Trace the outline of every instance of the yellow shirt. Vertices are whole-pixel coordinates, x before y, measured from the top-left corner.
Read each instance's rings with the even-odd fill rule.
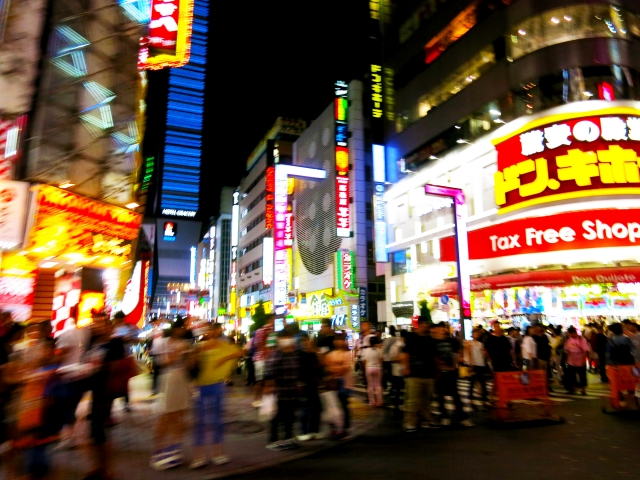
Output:
[[[205,344],[203,349],[198,353],[199,364],[200,370],[195,382],[199,386],[204,386],[222,382],[229,377],[236,364],[236,359],[227,361],[221,365],[217,365],[220,359],[238,352],[238,347],[227,342],[221,341],[216,345],[209,348]]]

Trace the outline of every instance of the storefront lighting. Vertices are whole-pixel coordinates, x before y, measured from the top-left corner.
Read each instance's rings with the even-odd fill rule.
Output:
[[[518,35],[519,34],[523,36],[526,35],[526,31],[522,29],[519,29],[518,31]]]
[[[499,116],[497,117],[501,116],[501,112],[499,110],[495,109],[490,109],[489,112],[492,115]]]
[[[564,21],[570,22],[572,19],[573,18],[567,15],[566,14],[563,18],[566,20]]]
[[[458,139],[457,142],[459,144],[470,144],[472,143],[467,140],[463,139]]]
[[[429,158],[431,160],[438,160],[439,158],[433,155],[430,155]]]
[[[47,268],[52,268],[58,264],[58,262],[50,261],[48,262],[43,263],[39,266],[42,268],[49,269]]]
[[[126,208],[133,209],[138,208],[140,206],[139,204],[135,202],[130,202],[132,203],[125,204]]]
[[[550,21],[555,24],[559,24],[560,22],[560,20],[558,18],[554,17],[552,17]]]
[[[590,98],[590,97],[594,96],[592,95],[594,94],[588,91],[586,91],[582,93],[584,94],[583,95]]]
[[[504,124],[507,123],[502,120],[503,119],[498,118],[496,119],[494,119],[494,123],[499,124]]]
[[[65,181],[58,185],[59,188],[64,189],[69,188],[75,186],[75,184],[67,181]]]

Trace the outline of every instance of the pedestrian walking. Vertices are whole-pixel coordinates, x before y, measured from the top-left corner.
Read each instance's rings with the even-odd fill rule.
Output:
[[[534,338],[535,332],[535,326],[528,326],[525,331],[525,335],[522,342],[522,353],[523,365],[525,369],[532,370],[536,369],[537,351],[537,344]]]
[[[261,402],[264,385],[264,371],[266,362],[273,350],[267,344],[270,335],[274,333],[275,314],[271,314],[267,318],[263,327],[262,327],[255,332],[252,342],[254,351],[253,356],[253,360],[255,380],[255,398],[252,407],[259,407]]]
[[[339,401],[343,411],[342,421],[342,425],[335,425],[335,429],[332,433],[332,438],[337,439],[345,438],[349,435],[350,421],[349,401],[351,390],[353,386],[353,361],[351,352],[348,347],[345,334],[341,333],[335,336],[334,343],[334,350],[327,354],[325,358],[325,368],[329,376],[329,380],[333,380],[336,384],[335,388],[337,392]]]
[[[364,365],[367,382],[367,388],[369,405],[379,407],[383,406],[382,387],[382,371],[383,357],[382,342],[376,337],[370,338],[370,348],[364,350],[362,354],[362,360]]]
[[[389,393],[390,399],[396,415],[398,418],[400,415],[400,406],[402,405],[402,401],[404,388],[404,367],[402,361],[402,354],[405,344],[406,330],[400,330],[400,335],[393,344],[390,349],[389,356],[392,365],[391,370],[391,389]]]
[[[609,330],[612,336],[608,339],[606,357],[607,355],[607,364],[612,365],[632,365],[636,362],[634,356],[635,348],[630,338],[624,336],[623,331],[622,324],[618,323],[609,325]]]
[[[608,337],[604,334],[603,324],[597,324],[595,328],[596,330],[594,346],[595,351],[598,357],[598,368],[600,379],[602,383],[607,383],[609,382],[606,371],[607,359],[606,355],[607,351]]]
[[[383,354],[383,370],[382,387],[384,391],[391,387],[392,373],[392,361],[390,355],[391,348],[395,344],[398,339],[396,335],[396,328],[392,324],[389,328],[389,336],[383,340],[383,346],[382,344]]]
[[[189,362],[192,370],[196,373],[194,382],[198,389],[198,396],[195,402],[194,415],[194,452],[191,468],[196,469],[206,466],[210,460],[216,465],[227,464],[230,460],[223,449],[223,420],[225,389],[225,382],[234,371],[237,359],[242,356],[242,351],[235,345],[216,335],[218,325],[205,332],[202,342],[197,344]],[[212,449],[207,452],[209,445]]]
[[[567,357],[567,367],[565,385],[567,389],[570,393],[574,394],[577,386],[581,391],[582,395],[586,395],[587,377],[587,359],[590,348],[589,344],[585,338],[579,335],[575,327],[571,326],[567,330],[568,337],[565,343],[564,349]]]
[[[300,380],[302,384],[302,395],[301,400],[302,414],[301,418],[302,430],[302,434],[296,438],[300,441],[305,441],[310,440],[319,436],[320,428],[320,417],[322,408],[319,393],[319,387],[323,374],[322,366],[310,338],[306,334],[300,338]]]
[[[467,363],[471,369],[472,373],[470,380],[468,399],[473,407],[473,394],[476,383],[480,385],[481,393],[481,400],[484,405],[488,400],[487,387],[486,383],[489,370],[487,363],[487,359],[488,355],[483,344],[480,340],[483,335],[483,330],[479,328],[475,328],[472,332],[472,340],[465,343],[465,358]]]

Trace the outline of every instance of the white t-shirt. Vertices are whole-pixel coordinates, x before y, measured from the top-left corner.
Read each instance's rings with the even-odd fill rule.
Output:
[[[392,376],[399,377],[403,377],[403,364],[399,361],[395,361],[402,352],[405,345],[404,339],[398,337],[391,347],[389,351],[389,356],[391,361],[393,361],[392,366]]]
[[[366,368],[382,368],[383,357],[382,353],[378,348],[374,347],[370,347],[363,350],[361,353],[362,360],[366,361]]]
[[[62,348],[69,349],[61,365],[61,367],[80,363],[82,355],[84,354],[87,349],[89,340],[89,330],[85,328],[83,329],[79,329],[74,327],[63,331],[56,340],[56,344],[57,348]]]
[[[522,345],[522,355],[523,359],[531,360],[537,358],[537,345],[535,341],[531,336],[528,335],[523,338]]]

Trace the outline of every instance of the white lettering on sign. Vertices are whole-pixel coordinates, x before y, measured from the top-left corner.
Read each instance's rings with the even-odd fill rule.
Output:
[[[588,240],[602,239],[606,238],[610,239],[614,237],[621,239],[628,238],[631,243],[635,243],[640,237],[640,224],[636,222],[631,222],[625,225],[621,223],[614,223],[613,225],[609,225],[599,220],[593,221],[587,220],[582,223],[583,228],[587,233],[583,233],[583,237]]]
[[[512,248],[521,247],[519,240],[519,235],[508,236],[500,237],[496,235],[489,237],[492,243],[492,249],[494,252],[498,249],[503,250],[507,250]]]
[[[555,124],[542,130],[531,130],[520,135],[521,155],[530,156],[542,152],[546,149],[553,149],[563,146],[570,146],[572,142],[571,137],[578,141],[589,142],[594,142],[600,137],[606,141],[616,141],[629,140],[640,141],[640,117],[630,117],[625,120],[619,117],[600,117],[601,128],[593,122],[588,120],[578,121],[572,128],[567,124]]]
[[[177,216],[190,217],[195,217],[196,213],[195,211],[194,211],[171,209],[166,208],[162,210],[162,214],[165,215]]]

